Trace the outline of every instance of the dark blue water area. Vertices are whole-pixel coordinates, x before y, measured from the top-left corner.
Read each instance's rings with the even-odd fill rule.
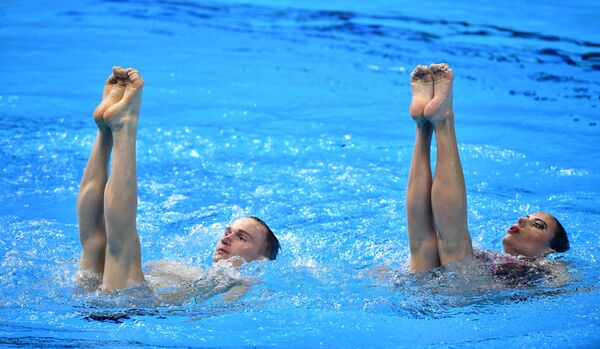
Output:
[[[600,6],[590,2],[557,2],[432,2],[258,1],[96,1],[0,2],[0,345],[42,347],[362,347],[530,347],[534,348],[597,347],[600,342],[599,254],[600,116]],[[73,294],[80,251],[75,206],[79,184],[97,130],[91,116],[113,65],[137,67],[145,79],[143,107],[138,130],[139,229],[144,262],[163,259],[206,268],[217,238],[232,219],[251,214],[265,219],[279,237],[284,249],[276,262],[246,266],[242,272],[261,281],[236,302],[225,302],[220,295],[174,307],[126,307],[104,302],[102,296]],[[408,247],[404,199],[415,127],[408,113],[411,70],[418,64],[449,62],[455,74],[454,101],[457,134],[467,187],[470,229],[475,247],[500,250],[502,236],[520,215],[545,210],[557,216],[568,230],[572,249],[560,257],[570,276],[566,283],[529,288],[480,290],[446,276],[440,286],[405,275]],[[397,270],[396,276],[376,271],[383,266]]]

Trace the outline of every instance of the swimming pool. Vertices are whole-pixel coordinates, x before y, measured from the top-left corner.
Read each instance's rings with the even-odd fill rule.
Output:
[[[265,1],[160,1],[48,2],[41,4],[11,1],[0,3],[0,159],[2,164],[0,222],[0,345],[9,346],[60,347],[72,346],[105,347],[374,347],[594,347],[600,345],[600,305],[597,264],[600,237],[599,168],[600,29],[596,23],[600,7],[582,1],[565,8],[558,0],[535,5],[509,1],[502,6],[486,0],[475,7],[465,2],[449,8],[439,0],[420,5],[387,1],[372,3]],[[74,210],[78,186],[96,130],[91,115],[112,64],[138,67],[147,81],[138,135],[139,225],[144,261],[164,259],[206,266],[216,238],[231,219],[252,213],[265,219],[279,236],[284,249],[276,263],[249,265],[244,272],[263,281],[236,303],[223,302],[219,297],[180,307],[149,309],[115,308],[71,293],[80,251]],[[417,283],[360,276],[379,266],[403,267],[408,255],[404,197],[414,131],[408,112],[410,70],[418,63],[449,61],[455,72],[455,103],[457,130],[467,185],[471,233],[476,247],[499,249],[501,236],[519,214],[543,209],[557,214],[569,232],[573,249],[562,258],[569,263],[574,280],[562,287],[455,293],[416,287]]]

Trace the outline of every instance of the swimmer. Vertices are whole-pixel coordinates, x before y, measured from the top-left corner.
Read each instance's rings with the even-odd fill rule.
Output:
[[[102,100],[93,114],[98,130],[91,154],[84,172],[77,200],[77,212],[82,253],[79,267],[80,271],[88,271],[100,276],[99,287],[102,293],[110,293],[116,290],[145,284],[145,277],[142,271],[140,241],[136,227],[137,203],[136,146],[137,127],[141,104],[144,81],[137,70],[129,68],[114,67],[105,85]],[[275,260],[279,249],[279,242],[267,224],[255,217],[245,217],[232,222],[218,242],[212,257],[213,263],[231,258],[234,265],[238,266],[245,262],[263,259]],[[111,152],[113,157],[111,173],[109,178],[108,165]]]
[[[453,81],[453,72],[447,64],[433,64],[428,67],[420,65],[416,67],[411,76],[412,101],[410,107],[410,114],[416,124],[416,135],[408,182],[406,205],[410,251],[409,271],[424,271],[451,263],[469,256],[475,255],[467,225],[467,208],[465,183],[455,133],[452,87]],[[502,240],[503,250],[506,254],[516,257],[539,257],[556,252],[563,252],[569,249],[569,243],[565,230],[556,218],[546,213],[539,212],[526,215],[517,219],[516,223],[510,227]],[[431,139],[434,132],[437,146],[437,160],[434,176],[432,177],[430,158]],[[518,258],[508,257],[512,262]]]

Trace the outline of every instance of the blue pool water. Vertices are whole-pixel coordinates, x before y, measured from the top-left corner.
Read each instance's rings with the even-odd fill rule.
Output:
[[[336,1],[50,1],[36,4],[11,0],[0,2],[0,346],[67,347],[298,347],[346,348],[501,347],[559,348],[600,346],[599,248],[600,122],[600,6],[591,2],[528,4],[518,1],[459,2],[453,5],[437,0],[418,5],[397,1],[358,2]],[[206,268],[216,239],[230,220],[253,213],[267,221],[279,237],[284,250],[275,263],[249,265],[242,273],[262,281],[237,302],[226,302],[219,296],[181,306],[134,309],[76,294],[73,279],[80,253],[75,207],[78,186],[96,130],[90,114],[100,99],[102,86],[113,64],[139,68],[146,81],[138,138],[139,225],[144,261],[169,260]],[[519,215],[539,210],[556,214],[570,233],[572,250],[562,256],[571,276],[567,283],[523,289],[478,290],[447,275],[439,285],[412,279],[403,272],[408,254],[404,197],[415,129],[408,113],[410,72],[415,65],[446,61],[454,68],[456,124],[468,193],[470,229],[476,247],[500,249],[500,238]],[[397,269],[400,276],[379,279],[368,275],[382,266]]]

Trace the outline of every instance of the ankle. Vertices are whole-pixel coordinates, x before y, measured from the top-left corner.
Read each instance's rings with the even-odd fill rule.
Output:
[[[121,119],[117,122],[110,123],[110,130],[111,130],[113,134],[130,133],[135,133],[137,130],[137,118],[124,118],[122,119]]]
[[[416,126],[416,136],[419,138],[423,137],[426,139],[430,138],[432,134],[434,129],[432,124],[427,121],[423,123],[417,123]]]
[[[418,130],[424,131],[428,131],[431,130],[433,125],[428,120],[423,117],[422,117],[418,119],[415,119],[415,123]]]
[[[112,137],[112,133],[111,129],[108,124],[104,124],[97,124],[98,128],[98,135],[103,138],[106,139],[108,139]]]
[[[440,118],[434,121],[432,121],[433,127],[435,131],[446,129],[450,127],[453,127],[454,123],[454,115],[453,111],[450,109],[448,110],[443,112],[443,117]]]

